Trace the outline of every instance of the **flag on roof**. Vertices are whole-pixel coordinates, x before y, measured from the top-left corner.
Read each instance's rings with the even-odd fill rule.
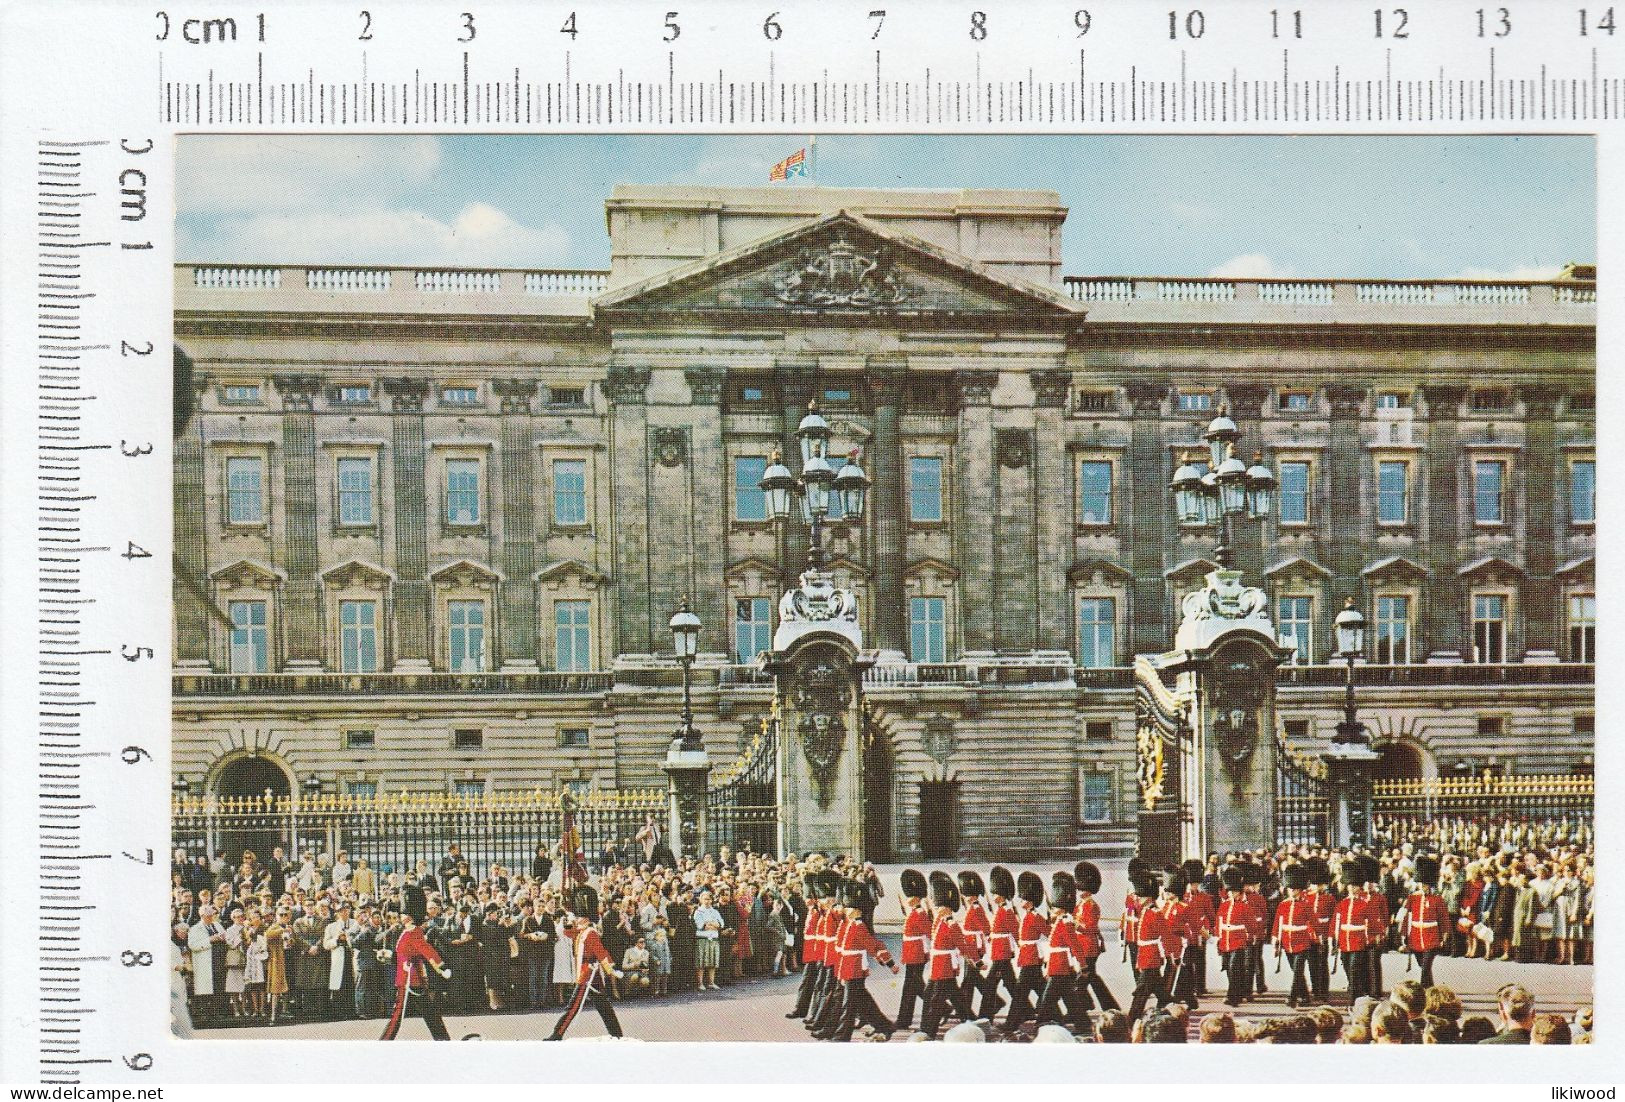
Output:
[[[806,148],[802,148],[783,160],[775,164],[770,171],[770,182],[784,181],[796,177],[806,178],[808,174],[806,166],[807,152]]]

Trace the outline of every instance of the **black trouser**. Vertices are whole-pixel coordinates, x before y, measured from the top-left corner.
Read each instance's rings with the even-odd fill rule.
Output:
[[[1100,953],[1084,959],[1084,969],[1078,981],[1079,989],[1086,997],[1092,995],[1092,1002],[1103,1010],[1119,1010],[1119,1004],[1098,972],[1098,961]]]
[[[595,986],[594,982],[598,977],[598,971],[595,967],[589,974],[588,979],[579,982],[547,1041],[560,1041],[586,1001],[590,999],[594,1008],[599,1014],[608,1033],[616,1038],[624,1035],[612,1004],[606,994]]]
[[[1069,973],[1048,977],[1036,1013],[1037,1022],[1041,1025],[1051,1023],[1061,1025],[1076,1033],[1092,1034],[1092,1024],[1088,1016],[1087,993],[1080,999],[1078,992],[1078,976]]]
[[[1012,989],[1012,1004],[1010,1012],[1006,1017],[1005,1028],[1012,1031],[1034,1018],[1035,1008],[1032,999],[1033,995],[1042,993],[1045,983],[1042,966],[1033,964],[1023,966],[1019,969]]]
[[[1356,999],[1371,994],[1368,950],[1342,951],[1341,957],[1351,1003]]]
[[[1139,1019],[1144,1011],[1147,1001],[1154,996],[1159,1009],[1167,1005],[1170,1000],[1163,970],[1159,967],[1146,967],[1140,969],[1130,1004],[1129,1016],[1131,1021]]]
[[[413,989],[408,995],[408,988],[402,987],[397,989],[397,994],[392,1014],[380,1039],[386,1041],[395,1040],[407,1014],[419,1016],[424,1022],[432,1038],[437,1041],[450,1041],[450,1035],[439,1011],[436,998],[426,991]]]
[[[1172,1001],[1183,1001],[1192,1009],[1197,1008],[1197,966],[1198,954],[1202,951],[1194,944],[1186,945],[1178,962],[1170,962],[1171,966],[1168,971],[1168,987]]]
[[[956,1010],[964,1021],[971,1020],[969,1011],[959,1006],[962,996],[960,984],[956,978],[928,981],[921,1030],[929,1037],[934,1037],[939,1027],[951,1009]]]
[[[839,1025],[844,993],[841,984],[835,977],[835,969],[826,965],[819,992],[815,997],[806,1024],[815,1036],[826,1037],[832,1034]]]
[[[1193,990],[1195,995],[1202,996],[1207,995],[1207,964],[1206,939],[1202,938],[1193,946],[1194,980]]]
[[[1424,989],[1434,985],[1433,976],[1433,963],[1438,954],[1438,949],[1412,952],[1419,965],[1420,969],[1420,981]]]
[[[980,987],[982,997],[978,1018],[992,1020],[1004,1004],[997,993],[1001,982],[1013,998],[1016,982],[1015,970],[1009,959],[991,963],[989,970]]]
[[[1309,999],[1309,986],[1307,978],[1307,971],[1310,953],[1306,951],[1286,954],[1292,977],[1288,998],[1288,1005],[1294,1007]]]
[[[1382,958],[1386,945],[1386,938],[1375,942],[1366,950],[1369,987],[1365,993],[1377,998],[1387,997],[1383,986],[1382,965]]]
[[[1251,949],[1256,993],[1261,995],[1267,992],[1265,980],[1265,970],[1263,960],[1263,944],[1260,942],[1253,945]]]
[[[821,976],[823,965],[817,962],[810,962],[804,967],[801,981],[798,988],[797,998],[790,1016],[794,1018],[803,1018],[807,1016],[813,999],[813,995]]]
[[[1326,1000],[1329,989],[1329,968],[1328,947],[1325,941],[1317,940],[1309,952],[1309,978],[1312,995],[1316,1000]]]
[[[1251,961],[1250,949],[1246,947],[1222,953],[1223,964],[1227,977],[1227,985],[1226,1004],[1234,1006],[1238,1006],[1250,997]]]
[[[832,1039],[842,1042],[850,1041],[855,1028],[861,1024],[867,1024],[878,1033],[891,1033],[893,1024],[885,1017],[866,985],[866,977],[843,982],[841,1019]]]
[[[902,988],[897,1014],[894,1025],[895,1030],[912,1030],[917,1005],[924,999],[927,987],[924,978],[924,962],[904,965]]]

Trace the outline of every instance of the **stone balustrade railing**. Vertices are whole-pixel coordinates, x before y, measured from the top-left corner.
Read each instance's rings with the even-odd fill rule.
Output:
[[[177,291],[309,292],[378,295],[516,295],[587,299],[607,289],[609,272],[602,270],[572,269],[521,270],[501,269],[270,266],[182,265],[176,267]]]

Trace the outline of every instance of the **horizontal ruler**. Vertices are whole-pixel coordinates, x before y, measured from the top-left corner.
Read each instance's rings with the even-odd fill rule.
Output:
[[[1625,32],[1617,33],[1615,7],[1540,1],[1505,7],[1465,3],[1234,3],[1173,7],[1164,3],[1030,4],[1014,10],[962,3],[890,5],[884,0],[817,6],[774,0],[753,3],[500,6],[463,1],[449,6],[246,10],[206,19],[163,10],[136,22],[154,48],[157,121],[178,126],[663,128],[670,127],[855,127],[963,128],[1076,124],[1510,123],[1597,122],[1625,118]]]

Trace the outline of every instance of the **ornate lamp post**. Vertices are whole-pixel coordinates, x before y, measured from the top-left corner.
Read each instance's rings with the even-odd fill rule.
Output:
[[[1349,597],[1334,621],[1338,657],[1346,661],[1344,717],[1336,726],[1336,734],[1326,753],[1327,774],[1334,800],[1333,844],[1346,846],[1368,842],[1370,826],[1372,768],[1379,755],[1371,747],[1364,726],[1357,718],[1354,675],[1356,660],[1364,654],[1366,622],[1353,597]]]
[[[769,514],[776,523],[786,521],[790,515],[793,497],[799,497],[803,518],[810,528],[808,571],[820,571],[824,565],[822,541],[823,525],[830,513],[832,494],[840,500],[845,518],[854,522],[861,520],[871,481],[858,463],[858,451],[854,448],[838,471],[830,464],[827,453],[832,429],[818,410],[815,402],[809,402],[808,411],[795,431],[800,444],[802,469],[799,476],[793,474],[783,462],[781,454],[775,451],[759,485],[766,496]]]
[[[691,669],[697,653],[701,621],[690,609],[686,597],[669,622],[675,655],[682,670],[682,708],[680,721],[669,746],[663,768],[668,775],[668,835],[676,856],[697,856],[703,846],[706,779],[710,768],[707,752],[693,721],[691,694]]]
[[[1234,537],[1233,524],[1241,518],[1260,522],[1270,515],[1274,507],[1277,482],[1275,475],[1262,463],[1262,453],[1256,453],[1251,468],[1235,455],[1235,446],[1240,434],[1233,420],[1222,412],[1209,423],[1204,435],[1209,447],[1209,468],[1204,474],[1187,455],[1176,472],[1170,487],[1174,493],[1176,514],[1180,523],[1208,527],[1220,525],[1220,541],[1216,549],[1216,558],[1221,568],[1231,568]]]

